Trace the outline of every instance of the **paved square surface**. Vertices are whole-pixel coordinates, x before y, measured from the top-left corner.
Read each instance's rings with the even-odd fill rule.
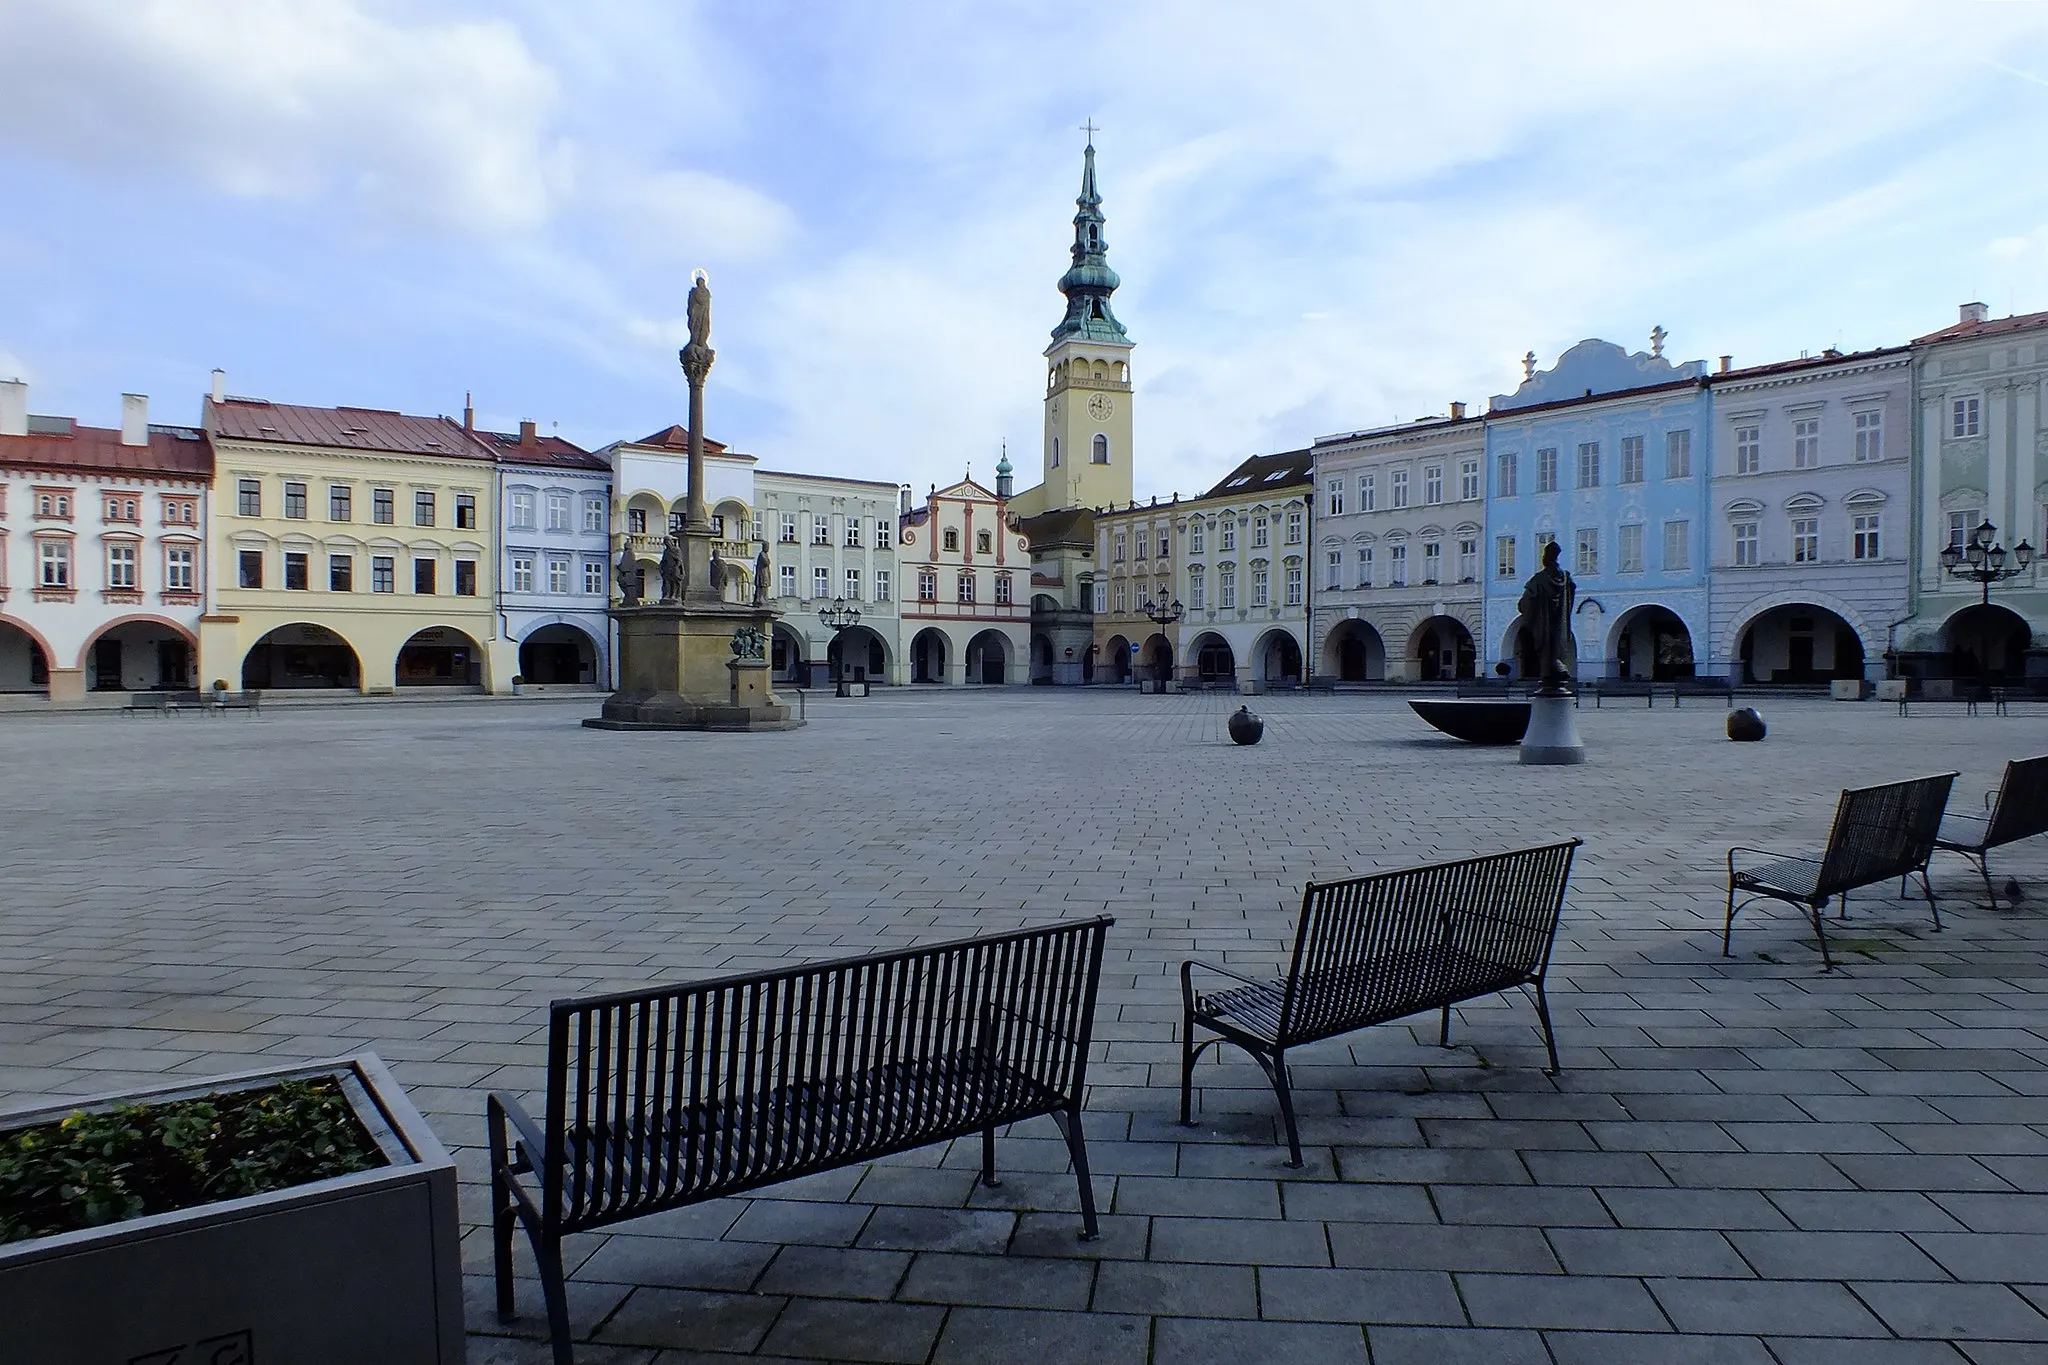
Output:
[[[1717,707],[1582,710],[1589,765],[1545,770],[1432,736],[1394,697],[1262,698],[1266,742],[1238,750],[1222,734],[1237,699],[1031,691],[814,700],[806,730],[761,736],[621,735],[580,729],[591,703],[395,704],[224,717],[0,716],[0,1099],[11,1105],[368,1048],[385,1058],[464,1166],[472,1362],[544,1361],[536,1285],[521,1281],[522,1319],[501,1327],[489,1306],[481,1152],[485,1090],[538,1088],[549,999],[1103,912],[1113,914],[1087,1120],[1104,1236],[1081,1244],[1072,1180],[1050,1121],[1021,1125],[1000,1143],[1001,1188],[976,1189],[968,1142],[574,1239],[569,1295],[586,1365],[755,1358],[927,1362],[1718,1362],[1992,1365],[2048,1358],[2048,840],[1994,857],[2031,899],[1994,914],[1961,859],[1937,857],[1948,930],[1935,935],[1921,902],[1856,897],[1829,976],[1793,916],[1761,908],[1738,919],[1734,959],[1719,956],[1724,850],[1734,842],[1817,850],[1841,786],[1960,768],[1954,802],[1973,806],[2007,758],[2048,750],[2048,716],[1969,717],[1816,701],[1767,701],[1768,741],[1728,744]],[[1241,1056],[1202,1063],[1199,1126],[1177,1126],[1177,963],[1193,953],[1258,971],[1283,961],[1303,881],[1573,835],[1584,836],[1550,990],[1566,1071],[1546,1079],[1531,1006],[1518,995],[1462,1009],[1447,1052],[1430,1016],[1301,1052],[1294,1066],[1308,1165],[1286,1170],[1270,1090]]]

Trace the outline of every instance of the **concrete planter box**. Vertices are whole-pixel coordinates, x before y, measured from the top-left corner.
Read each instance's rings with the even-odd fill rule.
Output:
[[[1862,679],[1836,679],[1831,682],[1831,694],[1834,700],[1861,701],[1868,695],[1868,684]]]
[[[0,1246],[0,1323],[4,1323],[4,1358],[46,1365],[254,1365],[255,1361],[319,1365],[462,1365],[464,1346],[455,1172],[452,1160],[377,1058],[367,1053],[334,1061],[137,1092],[0,1115],[0,1133],[126,1102],[166,1101],[255,1088],[280,1080],[334,1077],[390,1165],[294,1188]]]
[[[1887,679],[1876,682],[1876,696],[1881,701],[1899,701],[1907,698],[1908,684],[1906,679]]]

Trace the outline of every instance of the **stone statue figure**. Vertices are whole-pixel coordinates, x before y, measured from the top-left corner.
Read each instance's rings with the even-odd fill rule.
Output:
[[[731,652],[735,658],[743,660],[761,660],[765,654],[765,637],[758,627],[743,626],[735,630],[730,643]]]
[[[755,577],[753,597],[753,606],[763,606],[767,605],[769,594],[770,557],[765,545],[758,554],[755,563]]]
[[[683,598],[687,585],[686,564],[677,538],[672,535],[667,538],[660,566],[661,582],[661,601],[665,603],[679,601]]]
[[[615,578],[621,597],[621,606],[634,607],[640,605],[638,566],[629,544],[622,543],[620,554],[614,569]]]
[[[1554,540],[1544,546],[1541,568],[1527,580],[1518,607],[1534,644],[1538,662],[1539,696],[1570,695],[1575,644],[1569,629],[1576,596],[1576,585],[1570,574],[1560,567],[1561,546]]]
[[[710,560],[709,569],[710,586],[714,594],[722,596],[725,585],[727,573],[725,564],[719,551],[714,547]]]
[[[690,342],[678,353],[682,366],[695,383],[702,384],[702,375],[708,371],[715,354],[708,344],[711,324],[711,296],[706,275],[699,270],[687,297],[686,311]]]

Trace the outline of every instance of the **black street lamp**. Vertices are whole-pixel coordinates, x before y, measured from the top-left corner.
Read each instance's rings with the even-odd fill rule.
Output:
[[[821,608],[818,614],[822,623],[832,630],[835,647],[845,629],[858,624],[862,613],[857,606],[851,606],[843,598],[835,599],[829,607]],[[850,695],[845,674],[845,661],[842,655],[835,670],[835,696],[843,698]]]
[[[1183,605],[1176,599],[1167,604],[1148,598],[1141,606],[1141,612],[1154,622],[1162,631],[1183,617]],[[1171,675],[1155,678],[1159,693],[1164,695]],[[1162,673],[1168,672],[1168,666],[1161,664]]]
[[[2010,553],[1997,542],[1997,527],[1987,519],[1974,530],[1966,546],[1949,545],[1939,555],[1940,564],[1950,576],[1980,584],[1983,604],[1988,605],[1990,585],[2025,574],[2033,564],[2036,551],[2023,539]]]

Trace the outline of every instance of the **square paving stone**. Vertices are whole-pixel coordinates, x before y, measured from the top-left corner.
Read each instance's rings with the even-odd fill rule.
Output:
[[[933,1357],[933,1365],[1145,1365],[1150,1349],[1150,1323],[1146,1318],[1097,1312],[1027,1311],[981,1308],[957,1308],[950,1313]]]
[[[1018,1216],[1008,1211],[897,1207],[877,1208],[858,1239],[863,1248],[994,1253],[1007,1248]]]
[[[1569,1275],[1673,1276],[1753,1278],[1755,1273],[1720,1233],[1711,1231],[1663,1229],[1552,1228],[1546,1233]]]
[[[1343,1182],[1288,1182],[1279,1187],[1286,1219],[1301,1220],[1386,1223],[1390,1222],[1435,1223],[1438,1217],[1426,1190],[1416,1186],[1367,1184]]]
[[[813,1299],[792,1299],[763,1344],[766,1351],[850,1361],[881,1362],[887,1365],[921,1365],[929,1355],[943,1323],[945,1310],[936,1307]]]
[[[1912,1240],[1956,1280],[2007,1283],[2032,1276],[2048,1278],[2048,1233],[1918,1233]],[[1858,1275],[1843,1278],[1877,1278]],[[1933,1275],[1918,1278],[1939,1278]]]
[[[786,1246],[780,1249],[758,1288],[763,1292],[820,1297],[886,1300],[892,1298],[912,1259],[908,1252],[835,1247]]]
[[[1758,1333],[1762,1335],[1889,1336],[1884,1327],[1844,1285],[1832,1282],[1764,1282],[1729,1280],[1662,1279],[1649,1281],[1649,1288],[1679,1331],[1710,1334]]]
[[[773,1245],[708,1240],[614,1234],[573,1273],[576,1279],[664,1287],[732,1291],[749,1290],[777,1252]]]
[[[1082,1223],[1077,1215],[1026,1211],[1018,1216],[1016,1229],[1009,1247],[1010,1254],[1092,1260],[1145,1258],[1149,1235],[1150,1218],[1104,1214],[1098,1217],[1098,1236],[1093,1240],[1082,1240]]]
[[[1259,1314],[1254,1272],[1250,1267],[1105,1261],[1099,1264],[1092,1307],[1102,1312],[1252,1318]]]
[[[788,1301],[776,1295],[722,1294],[648,1287],[634,1290],[597,1335],[601,1342],[636,1345],[685,1347],[743,1353],[757,1348]]]
[[[1092,1262],[1028,1257],[920,1253],[898,1292],[899,1299],[945,1304],[1078,1310],[1088,1307],[1095,1273]]]
[[[1259,1271],[1261,1316],[1271,1319],[1357,1323],[1465,1325],[1466,1317],[1450,1276],[1444,1272],[1266,1267]]]
[[[1892,1330],[1902,1337],[1948,1340],[1992,1340],[2048,1342],[2048,1320],[2023,1298],[2005,1285],[1917,1283],[1859,1284],[1853,1286]],[[2033,1274],[2045,1273],[2036,1265],[2025,1268]],[[2015,1266],[2014,1274],[2027,1273]]]
[[[1785,1216],[1763,1193],[1739,1189],[1724,1190],[1620,1188],[1601,1191],[1601,1197],[1617,1223],[1625,1227],[1688,1229],[1781,1228],[1789,1226]]]
[[[725,1234],[728,1240],[788,1244],[843,1246],[852,1244],[874,1210],[870,1205],[762,1199],[755,1200]]]
[[[1813,1191],[1771,1191],[1769,1198],[1797,1227],[1809,1230],[1888,1230],[1908,1232],[1961,1230],[1961,1226],[1930,1198],[1917,1192]]]
[[[1513,1226],[1611,1226],[1614,1220],[1593,1190],[1573,1187],[1435,1186],[1431,1192],[1444,1223],[1489,1224]]]
[[[1434,1327],[1424,1328],[1371,1325],[1367,1331],[1374,1365],[1553,1365],[1552,1358],[1536,1331],[1507,1329]]]
[[[1264,1322],[1230,1322],[1172,1317],[1157,1323],[1152,1365],[1236,1365],[1256,1361],[1284,1362],[1288,1365],[1365,1365],[1368,1359],[1364,1334],[1361,1327],[1314,1323]]]
[[[1657,1332],[1667,1330],[1669,1323],[1639,1279],[1617,1277],[1460,1274],[1456,1280],[1474,1325],[1543,1328]]]
[[[1966,1358],[1956,1346],[1940,1342],[1923,1342],[1772,1337],[1767,1342],[1780,1365],[1964,1365]]]
[[[1557,1365],[1641,1365],[1649,1361],[1661,1365],[1777,1365],[1760,1339],[1747,1336],[1704,1336],[1667,1333],[1656,1335],[1596,1332],[1549,1332],[1544,1335]]]
[[[1343,1267],[1541,1273],[1559,1273],[1561,1268],[1552,1249],[1539,1229],[1508,1227],[1332,1223],[1327,1226],[1335,1264]]]
[[[1248,1218],[1280,1218],[1280,1198],[1275,1181],[1259,1179],[1227,1179],[1123,1177],[1118,1181],[1114,1209],[1116,1213],[1201,1217]]]
[[[1728,1238],[1762,1277],[1771,1279],[1884,1280],[1943,1280],[1946,1272],[1902,1233],[1869,1231],[1829,1232],[1789,1231],[1735,1231]]]
[[[1189,1218],[1155,1217],[1152,1221],[1151,1260],[1247,1265],[1328,1266],[1330,1262],[1327,1234],[1320,1223],[1261,1219]]]

